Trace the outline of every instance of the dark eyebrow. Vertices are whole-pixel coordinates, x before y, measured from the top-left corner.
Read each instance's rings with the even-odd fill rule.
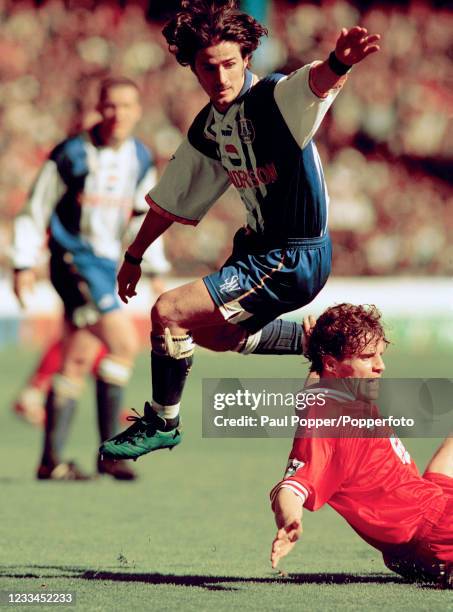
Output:
[[[221,61],[221,64],[229,63],[235,61],[236,61],[237,58],[233,57],[229,58],[228,58]],[[207,60],[206,59],[203,63],[204,65],[209,66],[217,65],[216,63],[212,63]]]

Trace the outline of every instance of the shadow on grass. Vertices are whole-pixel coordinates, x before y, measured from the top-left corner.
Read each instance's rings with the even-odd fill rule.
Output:
[[[208,590],[230,591],[237,590],[238,586],[233,585],[256,584],[316,584],[321,585],[372,584],[407,584],[404,580],[396,575],[386,574],[371,574],[363,575],[348,573],[309,573],[289,574],[284,576],[276,574],[268,577],[238,576],[215,576],[194,574],[182,575],[170,574],[125,572],[98,570],[66,566],[39,566],[31,565],[25,572],[23,566],[0,567],[0,577],[20,579],[57,579],[66,578],[96,581],[131,582],[156,585],[168,585],[186,587],[196,587]],[[58,570],[50,574],[49,570]],[[428,589],[431,585],[426,585]],[[42,572],[38,570],[47,570]]]

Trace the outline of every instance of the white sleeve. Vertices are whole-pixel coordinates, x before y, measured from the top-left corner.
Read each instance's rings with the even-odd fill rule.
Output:
[[[178,222],[195,225],[206,213],[213,204],[226,190],[230,184],[228,175],[220,162],[205,156],[192,146],[186,136],[173,157],[169,162],[159,182],[149,193],[147,197],[148,204],[166,217]]]
[[[128,245],[136,236],[143,222],[145,215],[149,211],[149,206],[145,198],[149,190],[156,184],[157,176],[157,171],[154,165],[148,169],[148,170],[143,178],[137,186],[134,197],[134,204],[133,215],[129,221],[122,238],[124,244]]]
[[[145,197],[149,190],[156,184],[157,178],[157,171],[155,166],[151,166],[136,188],[134,207],[134,215],[131,219],[127,227],[124,237],[124,242],[127,244],[134,239],[143,222],[145,214],[149,210],[149,206],[146,201]],[[168,273],[171,269],[171,265],[165,256],[163,238],[161,235],[149,246],[143,254],[143,259],[142,270],[149,274],[162,275]]]
[[[148,192],[156,185],[157,179],[157,169],[153,164],[147,171],[145,175],[138,185],[135,192],[134,201],[134,211],[139,213],[141,212],[146,213],[150,209],[145,199]]]
[[[11,250],[11,257],[12,265],[16,268],[31,268],[36,265],[39,253],[44,243],[49,220],[56,205],[65,191],[66,186],[61,177],[54,161],[48,160],[43,166],[35,182],[25,208],[14,221],[13,230],[13,242]]]
[[[275,87],[274,97],[278,107],[291,133],[300,147],[304,148],[313,137],[326,113],[338,93],[339,89],[331,90],[327,96],[323,98],[318,97],[311,89],[309,80],[310,68],[316,64],[311,64],[302,67],[291,74],[282,78]]]

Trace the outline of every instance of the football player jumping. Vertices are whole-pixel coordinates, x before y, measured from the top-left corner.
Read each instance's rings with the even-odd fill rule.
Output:
[[[193,360],[194,342],[211,350],[266,354],[293,354],[302,352],[303,330],[301,325],[278,319],[281,314],[297,309],[311,302],[327,281],[331,265],[331,246],[327,228],[328,197],[320,160],[312,139],[325,114],[342,87],[352,66],[379,49],[379,35],[371,35],[362,27],[343,29],[328,59],[304,66],[290,75],[272,74],[260,81],[249,69],[252,54],[266,30],[252,17],[238,10],[233,0],[219,2],[197,0],[182,2],[182,8],[162,31],[179,64],[190,68],[211,100],[197,116],[158,184],[148,194],[149,211],[135,239],[129,247],[118,276],[119,294],[125,303],[133,296],[140,276],[140,262],[145,249],[175,222],[196,225],[224,191],[232,184],[236,187],[247,210],[247,225],[236,234],[232,254],[217,272],[163,294],[152,309],[151,359],[153,391],[152,403],[146,402],[144,418],[137,417],[130,428],[102,445],[101,451],[106,457],[135,459],[141,455],[162,448],[170,448],[180,443],[179,410],[183,388]]]

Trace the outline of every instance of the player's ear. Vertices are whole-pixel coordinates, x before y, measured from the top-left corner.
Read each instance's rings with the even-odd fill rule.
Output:
[[[338,363],[336,359],[334,357],[330,356],[326,356],[323,360],[323,373],[331,375],[335,375],[337,373],[337,369]]]

